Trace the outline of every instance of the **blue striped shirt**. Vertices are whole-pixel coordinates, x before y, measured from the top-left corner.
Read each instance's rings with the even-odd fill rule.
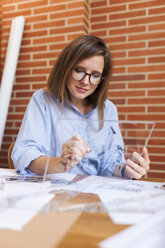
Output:
[[[107,176],[112,176],[115,169],[118,165],[125,162],[124,153],[123,155],[124,146],[123,141],[118,124],[118,122],[113,122],[118,120],[118,115],[116,107],[111,101],[107,100],[105,101],[104,112],[104,124],[102,129],[99,129],[99,125],[97,107],[95,108],[84,116],[73,103],[65,103],[62,111],[61,106],[61,101],[52,96],[42,89],[40,89],[34,93],[27,107],[12,153],[12,157],[16,170],[22,174],[26,174],[28,171],[27,166],[34,160],[44,155],[51,156],[60,157],[62,150],[62,144],[74,135],[78,134],[81,136],[91,149],[91,152],[86,155],[76,166],[69,171],[70,173]]]

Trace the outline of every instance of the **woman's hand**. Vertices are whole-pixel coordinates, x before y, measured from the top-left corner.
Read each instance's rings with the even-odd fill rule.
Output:
[[[146,149],[144,146],[142,155],[138,154],[140,153],[134,152],[133,155],[134,161],[130,159],[127,159],[127,162],[125,166],[124,177],[134,179],[139,179],[147,174],[148,171],[150,167],[149,168],[150,161],[147,148]]]
[[[135,160],[127,159],[126,164],[121,164],[116,168],[114,172],[114,176],[119,176],[131,179],[139,179],[147,174],[149,167],[150,161],[147,148],[146,149],[144,146],[142,155],[136,152],[133,153],[133,159]]]
[[[87,153],[91,151],[91,150],[87,144],[84,141],[80,135],[75,135],[64,143],[62,147],[62,154],[59,162],[59,166],[62,167],[63,172],[67,172],[68,171],[78,164],[86,155]]]

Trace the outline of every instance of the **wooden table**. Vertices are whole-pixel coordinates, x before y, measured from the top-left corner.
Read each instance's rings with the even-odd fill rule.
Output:
[[[109,216],[106,212],[83,212],[79,218],[69,231],[62,241],[60,243],[58,247],[61,248],[66,248],[70,247],[75,248],[91,248],[98,247],[98,243],[107,238],[114,235],[128,227],[130,226],[128,225],[117,225],[112,222]],[[98,202],[100,201],[97,195],[87,194],[81,194],[69,202],[76,204],[76,202],[81,203],[79,202],[84,202],[88,203],[89,201]],[[164,180],[162,179],[141,179],[145,181],[164,182]]]
[[[98,243],[107,238],[121,231],[130,225],[117,225],[112,222],[108,214],[102,206],[99,198],[96,194],[79,193],[64,204],[61,204],[57,211],[50,211],[50,213],[46,213],[47,206],[43,208],[42,212],[32,219],[32,221],[25,226],[20,232],[9,230],[0,230],[0,247],[11,248],[39,248],[52,248],[56,247],[61,248],[91,248],[98,247]],[[74,210],[70,211],[71,216],[68,217],[71,223],[66,231],[65,224],[65,219],[69,213],[68,209],[73,207]],[[60,202],[60,199],[63,199],[66,192],[61,192],[57,194],[56,190],[56,197],[51,201]],[[92,211],[92,208],[88,207],[86,211],[81,211],[80,206],[92,206],[95,205],[98,207],[98,211]],[[54,245],[54,238],[57,235],[61,236],[58,242],[58,245]],[[74,211],[79,214],[76,216],[72,215]],[[59,235],[58,230],[60,227],[62,231]],[[156,181],[163,182],[163,180],[154,180]],[[71,220],[72,216],[74,218],[74,221]],[[60,226],[61,222],[63,224]]]
[[[105,212],[100,210],[100,212],[82,212],[82,213],[78,219],[74,224],[67,234],[60,243],[58,247],[61,248],[66,248],[70,247],[75,248],[91,248],[98,247],[98,243],[106,238],[107,238],[119,232],[128,227],[128,225],[117,225],[113,223],[110,219],[109,215]],[[100,201],[97,195],[91,194],[83,194],[81,193],[76,197],[66,204],[71,204],[72,202],[75,206],[75,204],[95,202],[100,202]]]

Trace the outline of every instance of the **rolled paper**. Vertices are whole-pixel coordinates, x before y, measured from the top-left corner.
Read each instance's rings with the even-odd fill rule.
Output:
[[[19,16],[15,18],[12,21],[9,38],[5,62],[2,78],[0,88],[0,148],[1,150],[1,146],[6,122],[11,95],[15,76],[17,64],[22,38],[24,27],[25,19],[23,16]]]

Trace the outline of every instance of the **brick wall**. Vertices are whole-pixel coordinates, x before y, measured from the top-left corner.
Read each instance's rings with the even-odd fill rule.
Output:
[[[165,0],[159,0],[64,0],[4,0],[2,8],[2,21],[1,52],[2,70],[5,57],[11,19],[16,16],[21,15],[25,16],[26,22],[16,76],[8,116],[0,159],[0,167],[7,167],[7,150],[10,143],[15,140],[27,104],[33,92],[37,89],[45,86],[48,75],[61,49],[71,40],[77,36],[90,33],[102,37],[108,45],[112,54],[114,67],[109,89],[109,98],[117,105],[119,113],[120,119],[125,120],[156,120],[156,125],[153,134],[149,143],[149,149],[151,161],[151,170],[148,176],[151,177],[165,178],[165,112],[164,114],[165,103]]]

